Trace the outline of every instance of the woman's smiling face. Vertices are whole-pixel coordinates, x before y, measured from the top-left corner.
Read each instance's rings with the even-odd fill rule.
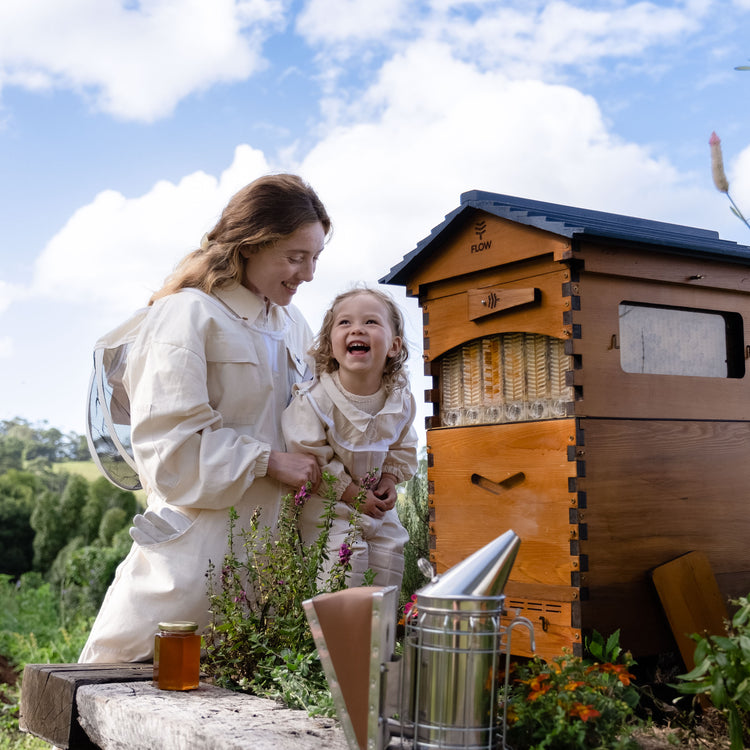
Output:
[[[272,245],[247,254],[242,281],[243,285],[260,296],[278,305],[285,306],[290,303],[300,283],[313,280],[318,258],[323,249],[325,238],[325,232],[321,222],[312,222],[299,227],[296,231]]]

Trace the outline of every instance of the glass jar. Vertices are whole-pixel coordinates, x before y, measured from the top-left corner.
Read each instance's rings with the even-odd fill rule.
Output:
[[[201,637],[197,632],[197,622],[162,622],[158,624],[159,630],[155,637],[155,643],[153,669],[153,684],[161,690],[189,690],[198,688],[200,677],[200,659]]]

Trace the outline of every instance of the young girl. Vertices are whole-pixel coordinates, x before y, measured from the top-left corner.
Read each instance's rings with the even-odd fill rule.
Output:
[[[359,506],[358,537],[351,547],[351,570],[347,580],[350,586],[360,585],[368,568],[374,573],[374,585],[401,585],[404,564],[403,549],[409,538],[395,510],[397,484],[412,477],[417,467],[417,437],[412,425],[416,408],[404,367],[408,354],[404,337],[404,322],[399,308],[387,294],[377,289],[361,287],[339,294],[325,315],[322,326],[311,350],[316,366],[316,379],[294,386],[292,400],[282,417],[282,428],[288,450],[316,455],[322,469],[335,477],[336,514],[329,539],[329,566],[339,559],[339,553],[350,529],[353,502],[360,491],[359,481],[375,469],[374,488],[367,490]],[[303,541],[309,545],[317,538],[325,500],[313,494],[302,509],[300,526]]]

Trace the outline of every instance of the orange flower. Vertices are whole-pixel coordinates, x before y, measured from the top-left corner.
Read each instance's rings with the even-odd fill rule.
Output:
[[[551,678],[549,674],[540,674],[523,682],[529,686],[530,692],[528,696],[528,701],[533,701],[550,690],[551,684],[547,681]]]
[[[583,687],[586,683],[582,681],[570,681],[565,685],[564,689],[571,692],[579,687]]]
[[[601,671],[612,674],[615,674],[624,686],[629,686],[632,679],[635,679],[635,676],[627,671],[627,667],[624,665],[617,665],[609,663],[607,664],[601,665]]]
[[[579,718],[585,722],[590,718],[595,718],[601,716],[600,712],[591,705],[584,704],[576,702],[569,708],[569,716]]]

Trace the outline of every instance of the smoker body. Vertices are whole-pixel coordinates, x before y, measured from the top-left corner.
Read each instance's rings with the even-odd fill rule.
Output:
[[[428,475],[431,516],[431,557],[438,571],[446,570],[505,529],[513,528],[523,543],[505,591],[505,607],[534,622],[537,654],[552,658],[564,648],[580,654],[585,633],[595,630],[607,635],[620,628],[622,644],[639,656],[674,649],[674,642],[650,578],[650,570],[692,550],[706,553],[725,598],[750,592],[750,523],[745,492],[750,480],[750,385],[745,365],[750,339],[750,248],[721,240],[714,232],[475,191],[463,195],[460,206],[381,281],[406,286],[407,294],[418,297],[424,319],[424,359],[434,387],[427,394],[435,409],[427,424]],[[512,643],[515,655],[531,654],[522,632]]]

